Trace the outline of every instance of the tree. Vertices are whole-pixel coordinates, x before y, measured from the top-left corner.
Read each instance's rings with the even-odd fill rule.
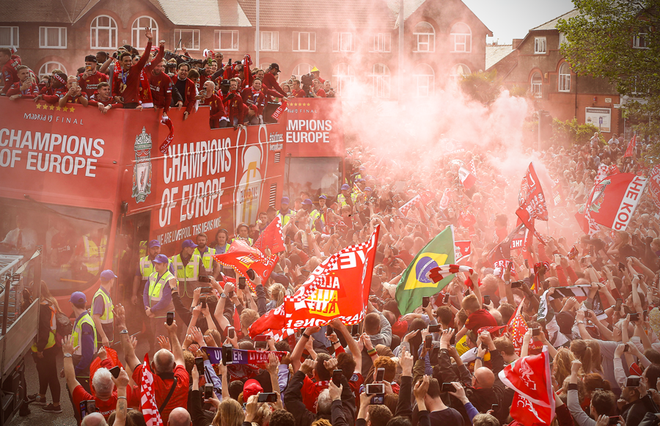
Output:
[[[619,93],[641,101],[631,103],[624,113],[627,118],[640,123],[638,131],[650,136],[654,135],[653,117],[657,117],[660,106],[660,0],[574,0],[578,15],[567,20],[561,19],[556,28],[566,36],[566,42],[561,45],[562,53],[577,74],[608,78],[616,86]]]
[[[501,86],[497,80],[497,73],[494,69],[487,72],[481,71],[464,76],[460,81],[460,88],[464,93],[474,100],[482,103],[488,105],[495,101],[501,93]]]

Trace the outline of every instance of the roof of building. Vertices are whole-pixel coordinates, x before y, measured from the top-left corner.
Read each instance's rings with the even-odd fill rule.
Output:
[[[99,0],[90,0],[86,2],[71,0],[62,0],[57,2],[50,0],[31,0],[27,1],[5,0],[0,0],[0,9],[3,13],[1,19],[5,22],[42,22],[65,23],[75,23],[93,7],[101,1]]]
[[[387,6],[386,0],[357,1],[353,2],[344,0],[340,1],[314,0],[260,0],[260,27],[295,28],[334,28],[345,27],[347,31],[357,27],[362,28],[376,27],[385,28],[394,28],[395,16]],[[256,25],[256,0],[238,0],[252,25]]]
[[[193,8],[189,2],[178,0],[150,0],[152,4],[160,8],[167,17],[174,25],[187,26],[233,26],[246,27],[251,25],[242,7],[238,4],[236,0],[195,0]]]
[[[530,30],[530,31],[541,30],[552,30],[556,29],[559,19],[565,19],[567,20],[579,14],[579,12],[576,8],[570,11],[553,19]]]
[[[510,54],[513,50],[513,45],[486,45],[486,53],[485,68],[488,69]]]

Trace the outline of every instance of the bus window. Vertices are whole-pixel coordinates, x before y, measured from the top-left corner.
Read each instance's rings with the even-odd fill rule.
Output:
[[[107,253],[110,225],[112,214],[108,211],[39,203],[27,200],[15,200],[0,198],[0,254],[22,254],[29,257],[39,245],[43,247],[42,276],[53,294],[57,296],[65,295],[77,290],[84,290],[96,281],[103,268]]]
[[[340,172],[338,158],[332,157],[298,158],[287,158],[286,173],[285,181],[288,186],[288,193],[292,196],[297,196],[301,191],[318,197],[321,193],[328,194],[336,194],[338,186]]]

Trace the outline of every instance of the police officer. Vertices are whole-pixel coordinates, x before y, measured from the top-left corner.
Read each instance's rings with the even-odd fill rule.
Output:
[[[117,277],[112,270],[103,270],[100,275],[100,287],[94,295],[92,303],[91,314],[97,333],[97,346],[104,346],[108,347],[112,344],[114,337],[114,316],[113,311],[114,307],[110,293]]]
[[[348,206],[353,207],[354,204],[357,198],[357,194],[351,193],[349,185],[345,183],[341,187],[341,193],[337,197],[337,202],[341,208]]]
[[[280,210],[278,210],[277,215],[280,219],[281,227],[284,228],[290,221],[292,216],[292,212],[289,208],[289,198],[285,196],[281,198]]]
[[[182,249],[180,253],[172,257],[172,262],[178,284],[178,291],[185,306],[192,302],[193,292],[199,285],[199,277],[201,269],[203,266],[201,256],[194,254],[194,249],[198,246],[192,240],[188,239],[183,241],[182,245]]]
[[[151,240],[148,244],[148,255],[140,258],[139,263],[133,284],[132,293],[132,304],[137,306],[139,300],[143,293],[145,284],[149,277],[154,271],[154,267],[152,263],[156,256],[160,254],[161,250],[161,243],[157,240]],[[173,272],[172,268],[169,269]]]
[[[75,317],[71,338],[72,344],[74,349],[74,353],[64,353],[64,357],[72,357],[75,367],[75,372],[76,378],[86,391],[91,393],[90,385],[89,381],[90,377],[90,372],[89,368],[94,357],[97,351],[97,331],[95,327],[94,322],[85,307],[87,302],[85,294],[81,292],[77,291],[71,294],[69,301]],[[74,407],[75,410],[79,410],[79,407]]]
[[[199,233],[196,238],[197,246],[194,250],[193,254],[201,257],[203,266],[205,270],[205,275],[212,275],[213,277],[217,277],[220,271],[219,265],[213,256],[216,254],[215,249],[207,246],[207,235],[204,233]]]
[[[177,280],[169,270],[169,259],[163,254],[159,254],[153,260],[154,272],[150,275],[144,288],[143,297],[143,302],[146,315],[150,318],[152,334],[156,337],[160,335],[167,335],[167,330],[164,324],[168,311],[174,311],[172,299],[172,288],[176,288],[177,284]],[[151,352],[156,344],[155,338],[149,339]]]
[[[312,222],[312,231],[319,231],[323,232],[325,228],[326,222],[326,205],[327,199],[326,195],[322,194],[319,198],[318,203],[318,208],[312,211],[310,215]]]

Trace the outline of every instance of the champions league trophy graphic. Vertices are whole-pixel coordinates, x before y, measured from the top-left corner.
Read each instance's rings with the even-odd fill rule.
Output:
[[[237,197],[235,205],[235,228],[241,223],[255,223],[258,215],[260,198],[262,186],[262,176],[260,171],[262,158],[262,153],[260,148],[256,146],[251,146],[243,151],[242,162],[243,167],[241,177],[237,187]]]

